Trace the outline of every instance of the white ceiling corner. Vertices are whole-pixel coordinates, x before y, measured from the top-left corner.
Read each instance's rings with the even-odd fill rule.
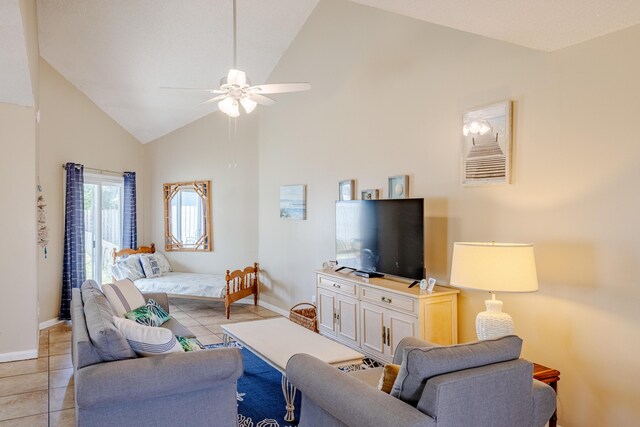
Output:
[[[640,24],[640,0],[350,0],[357,3],[463,31],[543,51],[553,51],[573,45],[635,25]]]
[[[25,106],[34,106],[34,100],[33,96],[24,28],[20,9],[19,0],[2,0],[0,6],[0,102]]]
[[[104,111],[142,143],[147,143],[216,110],[216,104],[199,105],[210,93],[159,89],[162,86],[199,87],[218,87],[221,79],[232,65],[232,0],[191,0],[187,2],[171,0],[37,0],[40,55]],[[238,68],[246,71],[253,84],[264,83],[317,4],[318,0],[238,0],[237,10],[238,26]]]

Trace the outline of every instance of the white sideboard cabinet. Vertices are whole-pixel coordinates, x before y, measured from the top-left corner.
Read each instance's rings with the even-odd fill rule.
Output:
[[[401,338],[412,336],[431,342],[444,345],[456,344],[458,340],[457,333],[457,301],[458,289],[436,286],[432,294],[420,290],[418,285],[408,289],[408,283],[382,278],[369,279],[360,277],[348,272],[336,272],[330,269],[316,271],[316,287],[319,331],[323,335],[336,340],[382,362],[392,362],[393,352]]]

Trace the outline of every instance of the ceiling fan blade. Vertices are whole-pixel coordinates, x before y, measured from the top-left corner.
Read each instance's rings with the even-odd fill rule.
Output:
[[[160,87],[160,89],[180,90],[200,91],[214,93],[218,93],[219,89],[196,88],[178,87]]]
[[[269,84],[254,86],[249,88],[248,91],[255,93],[266,94],[271,94],[291,92],[306,91],[311,89],[311,83],[284,83],[282,84]]]
[[[207,104],[222,100],[223,99],[227,97],[226,93],[212,98],[201,103],[199,104],[202,105]]]
[[[227,77],[227,83],[232,85],[235,84],[242,87],[246,85],[246,73],[243,71],[234,69],[230,69],[228,74]]]
[[[256,93],[252,93],[248,94],[248,96],[250,100],[251,99],[261,105],[268,106],[272,105],[277,102],[276,101],[266,96],[261,95]]]

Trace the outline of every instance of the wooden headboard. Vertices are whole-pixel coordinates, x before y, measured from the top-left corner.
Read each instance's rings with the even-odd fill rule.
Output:
[[[113,250],[112,255],[112,260],[115,265],[117,258],[130,255],[144,253],[155,253],[155,244],[152,242],[150,246],[140,246],[137,250],[131,249],[124,249],[117,251]]]

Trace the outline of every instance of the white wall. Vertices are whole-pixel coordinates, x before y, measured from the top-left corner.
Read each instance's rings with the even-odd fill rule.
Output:
[[[259,249],[261,265],[266,274],[262,299],[285,309],[297,302],[309,299],[314,290],[313,270],[334,256],[334,204],[340,179],[357,178],[357,189],[380,188],[387,197],[387,176],[409,173],[413,196],[426,198],[428,272],[447,284],[453,241],[497,241],[534,242],[541,290],[534,294],[501,295],[506,310],[514,317],[518,334],[525,340],[523,357],[561,370],[559,413],[562,426],[633,426],[640,417],[640,372],[637,368],[640,286],[640,199],[636,186],[640,179],[640,147],[635,126],[640,110],[640,57],[635,53],[640,39],[639,26],[550,54],[539,52],[445,28],[339,0],[321,1],[271,76],[270,81],[312,81],[312,92],[282,96],[277,105],[261,111],[259,151]],[[464,188],[459,183],[459,144],[463,111],[505,99],[515,100],[514,184],[500,187]],[[308,184],[307,221],[288,221],[278,218],[278,188],[286,184]],[[484,309],[485,294],[463,291],[459,299],[459,327],[461,342],[474,340],[474,316]]]
[[[158,250],[164,251],[164,212],[163,183],[199,180],[211,180],[211,203],[213,231],[213,251],[196,253],[190,252],[168,252],[167,256],[175,270],[182,271],[223,273],[228,269],[240,268],[258,261],[257,243],[258,197],[257,183],[258,169],[257,155],[258,121],[255,114],[238,119],[234,140],[229,138],[229,119],[219,112],[207,116],[156,140],[144,146],[146,182],[145,189],[145,220],[147,241],[139,241],[139,245],[155,243]]]
[[[139,241],[144,241],[143,229],[142,206],[144,202],[143,192],[145,175],[143,168],[143,146],[134,138],[54,69],[44,60],[40,58],[39,69],[40,107],[41,114],[39,154],[39,179],[47,205],[47,216],[50,240],[46,260],[41,249],[38,255],[40,322],[44,322],[58,318],[59,312],[64,242],[64,193],[62,164],[69,162],[80,163],[86,167],[117,171],[135,171],[137,175],[137,197]]]
[[[0,248],[0,361],[23,359],[36,357],[38,345],[37,308],[36,230],[35,203],[36,199],[35,166],[35,110],[30,108],[0,103],[0,149],[2,153],[0,160],[0,199],[3,207],[0,211],[0,234],[4,240]]]

